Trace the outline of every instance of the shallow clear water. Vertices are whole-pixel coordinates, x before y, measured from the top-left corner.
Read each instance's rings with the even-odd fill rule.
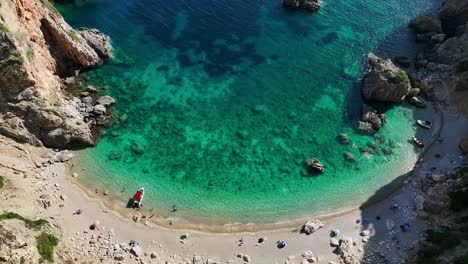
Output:
[[[109,93],[118,100],[115,109],[116,123],[111,126],[97,146],[80,152],[77,159],[88,170],[82,181],[99,189],[106,188],[126,201],[141,185],[146,188],[145,205],[164,217],[173,216],[206,223],[259,222],[273,222],[306,215],[330,212],[357,205],[384,185],[411,168],[418,154],[406,140],[414,133],[413,110],[404,106],[388,107],[388,122],[376,137],[361,135],[354,130],[361,108],[359,81],[366,54],[372,51],[387,55],[410,55],[414,53],[407,22],[421,12],[434,8],[434,4],[425,0],[405,1],[401,0],[375,1],[328,0],[317,14],[283,9],[281,1],[175,0],[124,0],[120,1],[92,1],[86,4],[58,6],[72,26],[97,27],[112,37],[117,57],[116,61],[82,76],[99,88],[102,94]],[[318,176],[302,176],[302,160],[317,156],[326,166],[327,172]],[[340,132],[350,135],[352,144],[342,146],[337,139]],[[372,155],[360,153],[359,148],[375,143],[376,152]],[[357,162],[346,162],[343,155],[346,151],[353,153]],[[174,203],[179,210],[175,215],[168,212]],[[394,154],[384,155],[382,149],[391,147]]]

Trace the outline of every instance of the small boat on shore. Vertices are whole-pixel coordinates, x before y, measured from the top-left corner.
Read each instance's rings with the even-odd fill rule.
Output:
[[[432,123],[430,121],[424,120],[417,120],[417,124],[421,126],[422,127],[429,129],[432,127]]]
[[[142,206],[142,202],[144,197],[144,188],[142,187],[137,191],[133,197],[133,202],[132,207],[134,208],[138,208]]]
[[[414,136],[412,138],[413,141],[416,145],[417,146],[420,148],[423,148],[424,146],[424,145],[421,140]]]

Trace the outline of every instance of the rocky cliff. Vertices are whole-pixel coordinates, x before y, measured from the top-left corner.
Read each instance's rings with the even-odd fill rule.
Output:
[[[418,17],[409,24],[415,31],[417,35],[417,40],[425,45],[425,49],[415,58],[415,69],[410,75],[414,84],[421,89],[422,93],[432,100],[447,103],[454,106],[461,112],[468,116],[468,5],[468,1],[462,0],[444,0],[440,11],[435,14],[425,14]]]
[[[79,99],[66,97],[64,90],[66,86],[63,80],[75,77],[80,70],[95,67],[101,64],[103,60],[111,57],[111,53],[109,38],[95,30],[89,30],[77,31],[67,24],[51,3],[46,0],[1,0],[0,7],[0,133],[13,138],[21,142],[58,148],[64,148],[76,145],[90,145],[95,143],[96,139],[92,131],[96,122],[88,122],[90,118],[86,119],[82,109],[86,107]]]

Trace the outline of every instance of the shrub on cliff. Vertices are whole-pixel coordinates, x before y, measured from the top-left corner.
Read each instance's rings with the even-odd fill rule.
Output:
[[[400,71],[395,77],[393,81],[397,84],[403,83],[408,86],[410,86],[410,80],[406,72],[404,71]]]
[[[3,176],[0,176],[0,189],[3,188],[4,184],[4,180]]]
[[[48,261],[53,262],[54,252],[54,247],[58,245],[59,239],[54,236],[50,234],[45,233],[41,233],[40,235],[36,237],[37,245],[37,249],[42,258],[43,259]]]
[[[41,228],[44,225],[48,223],[48,221],[43,219],[35,220],[31,220],[20,215],[15,213],[10,212],[6,212],[6,213],[0,215],[0,223],[2,220],[15,219],[25,222],[26,227],[37,230]]]

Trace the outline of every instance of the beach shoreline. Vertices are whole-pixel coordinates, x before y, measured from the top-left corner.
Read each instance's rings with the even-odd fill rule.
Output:
[[[41,148],[32,150],[27,146],[30,158],[21,157],[16,161],[19,166],[28,166],[34,168],[31,175],[25,178],[15,178],[14,174],[6,175],[8,186],[16,186],[12,192],[16,193],[33,188],[35,195],[22,197],[7,201],[17,206],[0,204],[1,210],[15,210],[27,216],[49,219],[52,223],[56,222],[63,240],[57,253],[62,260],[70,258],[86,259],[90,251],[97,256],[102,253],[90,244],[98,233],[103,236],[112,234],[112,243],[118,244],[127,243],[131,240],[139,240],[145,252],[156,252],[160,264],[164,260],[177,261],[191,259],[196,255],[204,258],[213,257],[224,262],[230,260],[234,263],[246,263],[236,255],[245,254],[254,259],[254,263],[281,263],[290,258],[301,259],[301,252],[311,250],[325,260],[332,261],[339,261],[339,256],[333,253],[330,244],[329,230],[339,228],[343,234],[359,240],[359,233],[364,229],[372,229],[377,240],[388,239],[386,232],[377,232],[381,228],[385,231],[385,223],[376,222],[368,227],[361,224],[378,216],[383,219],[390,218],[396,222],[411,221],[413,232],[410,236],[404,235],[403,239],[414,241],[425,229],[423,220],[417,217],[412,204],[413,195],[412,178],[401,178],[397,180],[402,186],[391,191],[384,198],[360,208],[355,208],[337,215],[308,218],[287,223],[264,226],[249,225],[242,229],[234,226],[218,230],[196,229],[186,225],[158,225],[158,223],[145,223],[143,211],[137,224],[132,219],[134,210],[128,210],[130,214],[123,215],[109,207],[100,198],[89,194],[76,184],[63,163],[56,163],[37,168],[34,161],[40,160],[44,153],[51,150]],[[438,162],[434,156],[439,150],[448,153],[459,153],[453,133],[464,134],[463,128],[458,131],[442,129],[442,136],[447,139],[440,144],[436,143],[425,153],[426,157],[413,174],[417,176],[427,171]],[[326,226],[309,236],[299,234],[300,227],[308,219],[320,219]],[[447,119],[444,126],[466,128],[467,120],[444,110],[443,112]],[[43,192],[51,192],[56,201],[51,202],[51,206],[45,209],[38,202]],[[0,157],[1,170],[6,170],[5,163],[17,158],[8,148],[3,148],[5,152]],[[274,241],[286,239],[290,244],[285,250],[277,250]],[[389,208],[394,204],[399,204],[402,208],[401,215],[396,216]],[[98,220],[100,224],[96,232],[89,232],[88,226]],[[186,242],[179,237],[187,231],[192,235]],[[269,238],[265,244],[260,245],[255,241],[260,237]],[[366,247],[371,244],[358,241],[356,249]],[[22,146],[4,138],[2,141],[17,147]],[[114,256],[112,253],[106,263],[112,263]],[[79,209],[84,210],[81,215],[73,215]],[[237,244],[240,239],[246,244],[241,247]],[[395,258],[401,258],[399,251],[395,251]],[[88,252],[80,252],[79,248],[87,248]],[[451,169],[454,165],[450,162],[445,162]],[[30,183],[38,178],[38,183]],[[28,170],[21,169],[26,175]],[[311,239],[316,242],[310,244]],[[456,154],[450,154],[455,158]],[[411,243],[407,242],[409,248]]]
[[[71,176],[74,172],[80,174],[80,170],[84,170],[73,160],[65,164],[67,177],[71,183],[81,190],[88,198],[98,200],[105,210],[111,210],[122,218],[128,219],[132,219],[136,213],[145,216],[151,216],[151,220],[145,220],[145,225],[154,225],[165,228],[179,230],[193,230],[211,233],[234,233],[251,232],[292,228],[297,228],[310,219],[316,219],[322,221],[328,221],[351,213],[373,205],[387,198],[401,189],[405,184],[415,173],[419,163],[423,160],[425,155],[435,143],[440,133],[443,129],[443,112],[436,112],[432,106],[428,109],[424,109],[420,115],[427,116],[431,116],[434,112],[438,114],[440,124],[432,137],[428,147],[423,152],[419,154],[416,162],[412,168],[403,175],[398,176],[393,180],[391,185],[376,195],[371,195],[373,200],[357,201],[355,206],[344,208],[327,213],[311,214],[270,223],[204,223],[176,217],[162,217],[151,211],[155,208],[150,209],[143,207],[138,210],[127,208],[125,202],[118,196],[108,192],[107,190],[99,190],[83,182],[79,177],[75,178]]]

